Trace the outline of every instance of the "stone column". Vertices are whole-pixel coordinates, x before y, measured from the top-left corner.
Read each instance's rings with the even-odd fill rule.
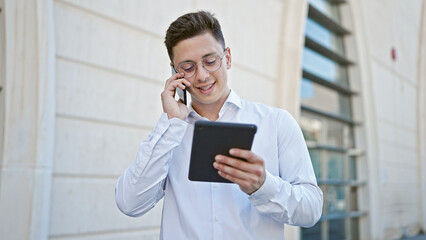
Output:
[[[307,16],[308,4],[307,0],[285,0],[283,3],[282,17],[281,22],[280,57],[277,59],[280,59],[278,77],[276,106],[287,110],[297,119],[299,119],[300,113],[300,87],[302,75],[301,67],[302,59],[302,54],[304,46],[305,27],[305,23]],[[286,239],[301,239],[301,231],[300,227],[285,225],[285,233]]]
[[[423,66],[426,66],[426,1],[423,1],[422,13],[420,23],[419,56],[418,69],[419,73],[418,78],[418,118],[417,122],[419,131],[418,132],[419,152],[418,156],[419,165],[420,189],[421,217],[422,221],[421,223],[421,227],[424,233],[426,230],[426,175],[425,177],[426,169],[426,68]]]
[[[5,71],[0,73],[0,77],[4,79],[3,93],[4,115],[1,121],[3,129],[3,150],[1,158],[0,173],[0,239],[48,239],[50,195],[54,140],[55,118],[55,59],[53,15],[53,5],[52,0],[29,1],[25,0],[3,0],[3,4],[1,16],[3,20],[1,45],[4,51],[3,62]]]
[[[307,15],[308,4],[306,0],[285,0],[283,5],[281,25],[281,47],[279,60],[280,58],[278,77],[276,106],[287,110],[296,118],[298,118],[300,113],[300,83],[302,75],[301,59],[304,46],[305,23]]]

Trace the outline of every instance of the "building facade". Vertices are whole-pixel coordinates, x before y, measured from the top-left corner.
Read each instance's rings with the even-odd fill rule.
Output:
[[[286,109],[298,120],[304,132],[319,182],[325,196],[324,213],[319,224],[309,229],[286,226],[286,239],[398,239],[426,232],[426,87],[426,0],[266,0],[206,1],[202,0],[160,1],[136,0],[0,0],[0,239],[53,239],[57,240],[132,239],[159,239],[162,202],[147,214],[138,218],[130,218],[119,212],[114,201],[115,180],[134,160],[140,143],[154,127],[162,112],[160,94],[170,73],[169,61],[163,41],[167,26],[181,14],[202,9],[213,12],[221,23],[227,45],[231,50],[233,61],[229,74],[231,88],[243,98]]]

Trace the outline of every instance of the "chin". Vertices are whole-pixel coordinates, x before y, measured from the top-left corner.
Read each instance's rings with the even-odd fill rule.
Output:
[[[220,102],[220,101],[225,94],[223,94],[227,91],[223,91],[221,92],[213,92],[212,94],[208,95],[199,95],[201,96],[193,95],[191,96],[193,100],[200,104],[207,105],[214,104]]]
[[[196,102],[200,104],[212,104],[219,101],[220,97],[221,96],[215,96],[212,95],[208,96],[191,96],[194,102]]]
[[[217,100],[219,99],[214,98],[216,99],[196,99],[196,101],[200,104],[206,105],[213,104],[219,101]]]

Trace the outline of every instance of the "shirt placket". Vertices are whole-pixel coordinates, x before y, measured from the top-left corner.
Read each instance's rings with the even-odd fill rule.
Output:
[[[223,214],[223,207],[221,204],[223,201],[221,193],[221,185],[224,183],[211,183],[212,193],[212,213],[213,220],[212,218],[213,224],[213,239],[224,239],[223,226],[224,215]],[[232,121],[235,119],[237,111],[233,105],[226,102],[224,106],[221,110],[219,114],[219,121]]]
[[[223,221],[222,206],[220,206],[221,199],[220,198],[220,183],[211,183],[212,199],[212,214],[213,220],[212,218],[213,230],[213,239],[223,239],[223,234],[222,223]]]

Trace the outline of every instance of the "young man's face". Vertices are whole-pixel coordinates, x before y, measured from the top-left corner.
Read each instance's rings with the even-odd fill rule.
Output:
[[[178,68],[179,64],[186,62],[192,62],[196,64],[196,69],[194,75],[191,77],[184,76],[192,84],[188,89],[188,90],[192,97],[192,103],[195,109],[216,105],[220,105],[224,103],[229,93],[229,88],[227,84],[227,71],[231,66],[231,57],[229,49],[224,50],[221,44],[214,38],[210,32],[207,32],[179,42],[173,47],[173,63],[176,70],[180,72]],[[212,56],[218,56],[217,61],[221,61],[220,67],[216,71],[210,72],[203,67],[203,61],[206,66],[210,64],[209,59]]]

